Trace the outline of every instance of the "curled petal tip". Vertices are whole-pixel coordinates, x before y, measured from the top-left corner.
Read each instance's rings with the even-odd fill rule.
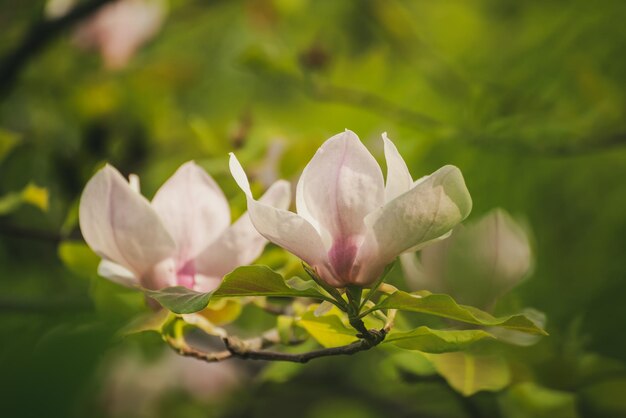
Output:
[[[247,196],[252,197],[250,185],[246,174],[243,168],[233,152],[230,152],[229,167],[232,175],[238,185]]]

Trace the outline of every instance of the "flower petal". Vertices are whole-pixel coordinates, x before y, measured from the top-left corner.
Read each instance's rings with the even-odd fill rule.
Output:
[[[195,265],[197,272],[208,277],[220,278],[239,266],[249,264],[259,257],[267,243],[266,239],[257,232],[247,211],[217,239],[196,258]],[[290,186],[287,181],[279,180],[273,184],[261,198],[258,202],[281,209],[287,209],[290,203]]]
[[[95,174],[87,184],[81,197],[79,208],[79,222],[84,239],[91,248],[102,257],[121,265],[140,278],[160,261],[166,258],[176,251],[176,244],[165,228],[157,214],[144,197],[132,190],[129,184],[116,169],[108,165]]]
[[[393,142],[388,138],[386,133],[382,133],[382,137],[384,142],[384,149],[387,168],[387,173],[385,189],[385,201],[388,202],[411,189],[413,181],[407,166],[403,158],[402,158]]]
[[[375,245],[375,253],[382,263],[387,263],[403,252],[411,248],[435,239],[447,233],[470,213],[472,205],[471,198],[465,184],[462,174],[458,168],[449,165],[441,168],[427,178],[419,182],[412,189],[393,200],[377,211],[369,215],[365,221],[372,233],[367,239],[364,251],[371,257],[373,252],[371,247]]]
[[[98,266],[98,275],[99,275],[121,285],[129,287],[134,287],[139,285],[139,281],[131,271],[120,265],[109,260],[103,259]]]
[[[169,232],[176,242],[179,250],[177,260],[182,263],[194,258],[218,237],[219,237],[230,224],[230,210],[226,199],[222,191],[212,178],[201,168],[192,161],[182,165],[176,172],[157,192],[152,202],[152,206],[159,215]]]
[[[299,180],[296,199],[298,214],[317,227],[328,249],[332,241],[365,233],[364,217],[384,204],[384,184],[381,168],[353,131],[346,131],[332,137],[321,146],[304,170]]]
[[[247,196],[248,213],[254,226],[259,233],[270,241],[292,253],[312,266],[321,268],[327,265],[327,256],[319,234],[307,220],[296,214],[255,200],[252,195],[247,177],[243,169],[234,154],[230,153],[230,169],[234,179]]]

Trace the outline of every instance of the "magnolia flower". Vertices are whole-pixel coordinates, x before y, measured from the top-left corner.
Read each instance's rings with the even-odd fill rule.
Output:
[[[179,285],[201,291],[209,291],[219,286],[222,276],[238,266],[250,263],[261,254],[266,242],[255,230],[248,215],[244,214],[231,227],[229,206],[222,191],[212,178],[192,161],[181,166],[171,178],[160,188],[151,203],[139,193],[136,177],[131,177],[130,185],[116,169],[109,165],[98,171],[87,184],[80,200],[79,217],[81,230],[87,244],[103,259],[99,267],[99,274],[121,284],[156,289]],[[262,199],[265,204],[286,208],[290,200],[289,183],[281,180],[273,184]]]
[[[422,250],[419,262],[415,254],[405,254],[400,257],[406,278],[414,288],[422,289],[449,294],[461,303],[488,309],[492,308],[498,298],[513,288],[528,276],[533,264],[533,259],[527,231],[502,209],[495,209],[477,222],[457,227],[449,238]]]
[[[125,67],[141,46],[156,35],[164,22],[167,10],[167,2],[163,0],[119,0],[104,6],[91,18],[79,27],[76,34],[76,40],[79,45],[90,48],[98,49],[107,68],[115,70]]]
[[[212,363],[200,362],[195,359],[178,355],[171,350],[165,351],[158,357],[147,359],[136,349],[126,347],[118,350],[106,360],[102,368],[104,376],[100,398],[100,408],[106,412],[106,416],[115,417],[152,417],[159,416],[159,412],[162,408],[162,401],[170,394],[183,392],[198,402],[217,401],[238,388],[247,377],[247,372],[236,362],[222,362]]]
[[[387,180],[385,185],[382,172],[377,162],[353,132],[347,130],[325,141],[301,174],[296,191],[296,213],[254,199],[245,173],[235,156],[231,154],[230,167],[235,180],[246,195],[251,219],[258,232],[272,242],[288,250],[312,266],[324,281],[335,288],[350,285],[370,286],[382,274],[384,267],[402,253],[425,244],[446,234],[470,213],[472,202],[460,171],[454,166],[445,166],[428,176],[414,182],[404,161],[391,141],[383,134],[387,167]]]

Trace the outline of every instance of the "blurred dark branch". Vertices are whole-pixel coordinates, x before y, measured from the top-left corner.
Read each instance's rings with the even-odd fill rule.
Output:
[[[311,82],[308,85],[312,97],[318,100],[342,103],[366,109],[378,114],[394,119],[412,126],[421,130],[427,130],[443,127],[441,122],[425,114],[403,107],[392,102],[383,97],[370,93],[343,87]]]
[[[370,330],[368,338],[362,338],[355,342],[345,346],[326,348],[300,353],[290,353],[270,351],[264,349],[281,343],[277,333],[273,331],[255,339],[242,340],[232,337],[222,338],[227,350],[217,352],[207,353],[189,346],[173,338],[166,338],[167,342],[175,351],[181,355],[209,362],[216,362],[234,358],[269,361],[282,361],[300,363],[305,363],[317,358],[340,355],[350,355],[373,348],[384,340],[386,332],[382,331]],[[287,345],[297,345],[303,341],[297,340]]]
[[[51,300],[47,299],[37,300],[16,300],[0,299],[0,314],[8,313],[9,314],[59,314],[81,312],[92,309],[92,305],[87,301],[82,302],[74,300]]]
[[[0,61],[0,97],[5,96],[13,86],[22,69],[28,64],[28,62],[67,29],[96,12],[101,6],[117,0],[90,0],[81,2],[63,16],[53,19],[47,19],[42,16],[37,22],[33,23],[20,43]]]
[[[626,146],[626,132],[618,132],[598,137],[572,138],[574,141],[568,143],[530,142],[518,140],[499,140],[488,135],[467,132],[460,127],[446,124],[426,114],[418,112],[390,101],[383,97],[371,93],[349,88],[322,83],[309,79],[303,81],[297,78],[292,79],[306,88],[312,98],[322,101],[341,103],[370,111],[397,121],[420,131],[443,130],[465,140],[473,146],[484,148],[492,152],[514,153],[534,156],[557,157],[571,157],[598,153],[620,148]]]
[[[58,232],[24,228],[11,225],[0,225],[0,235],[11,236],[9,237],[24,239],[35,240],[57,244],[64,240],[82,240],[82,237],[79,231],[74,231],[69,234],[62,234]]]
[[[572,143],[562,143],[556,144],[548,142],[539,142],[535,143],[518,140],[497,140],[497,138],[466,134],[465,138],[474,138],[467,141],[472,145],[492,152],[505,153],[511,153],[536,157],[562,158],[591,155],[618,149],[626,146],[626,132],[620,132],[594,138],[590,137],[584,138],[573,138]]]

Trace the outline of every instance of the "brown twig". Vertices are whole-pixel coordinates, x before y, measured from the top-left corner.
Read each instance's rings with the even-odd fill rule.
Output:
[[[235,357],[246,359],[269,361],[282,361],[300,363],[305,363],[317,358],[341,355],[351,355],[361,351],[369,350],[383,341],[386,334],[384,331],[369,332],[378,336],[373,339],[361,339],[348,345],[338,347],[326,348],[310,351],[303,353],[289,353],[259,350],[250,350],[243,346],[238,344],[231,338],[223,339],[229,352]]]
[[[179,339],[165,336],[165,341],[180,355],[195,358],[207,362],[218,362],[233,358],[268,361],[282,361],[300,363],[306,363],[312,359],[338,355],[350,355],[373,348],[382,342],[387,334],[385,330],[368,330],[368,338],[362,338],[355,342],[345,346],[326,348],[300,353],[289,353],[265,350],[264,349],[281,343],[277,332],[274,330],[259,337],[247,340],[241,340],[234,337],[222,338],[227,350],[212,352],[205,352],[192,347]],[[300,345],[304,340],[293,340],[286,345]]]

